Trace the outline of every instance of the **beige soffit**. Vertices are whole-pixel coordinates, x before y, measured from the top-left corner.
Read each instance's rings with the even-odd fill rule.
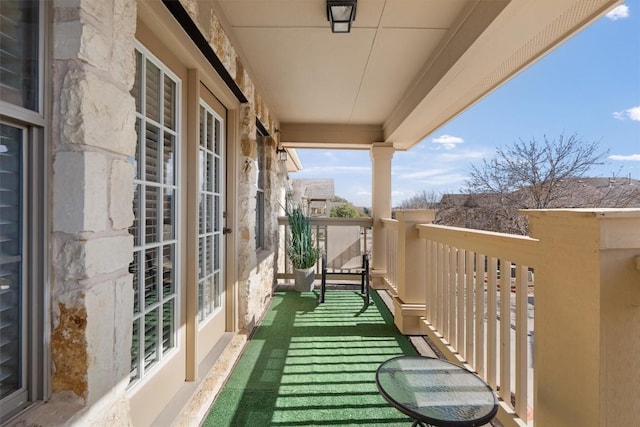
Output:
[[[331,34],[326,17],[325,0],[211,0],[203,2],[213,7],[245,67],[252,77],[258,91],[280,123],[281,143],[287,147],[368,148],[373,141],[392,142],[397,149],[408,149],[564,40],[620,2],[613,0],[360,0],[351,34]]]

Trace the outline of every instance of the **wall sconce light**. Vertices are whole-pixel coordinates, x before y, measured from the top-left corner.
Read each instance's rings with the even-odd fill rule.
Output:
[[[355,20],[356,10],[356,6],[357,0],[327,0],[327,18],[331,25],[331,29],[333,33],[350,33],[351,23]]]
[[[283,148],[282,147],[278,147],[276,150],[278,163],[279,162],[286,162],[288,159],[288,155],[287,151]]]

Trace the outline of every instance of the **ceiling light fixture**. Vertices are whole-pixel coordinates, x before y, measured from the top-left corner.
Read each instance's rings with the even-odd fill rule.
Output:
[[[277,156],[277,160],[280,162],[286,162],[288,159],[288,155],[287,150],[281,147],[278,147],[276,150]]]
[[[331,29],[333,33],[349,33],[351,28],[351,23],[355,20],[357,0],[327,0],[327,18],[331,25]]]

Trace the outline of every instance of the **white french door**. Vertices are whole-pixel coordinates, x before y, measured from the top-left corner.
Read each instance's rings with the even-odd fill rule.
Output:
[[[225,127],[223,117],[225,113],[224,107],[220,104],[203,88],[203,97],[200,101],[199,111],[198,180],[197,202],[198,208],[198,325],[198,360],[201,360],[225,331],[225,277],[224,273],[225,257],[224,220],[225,204]]]

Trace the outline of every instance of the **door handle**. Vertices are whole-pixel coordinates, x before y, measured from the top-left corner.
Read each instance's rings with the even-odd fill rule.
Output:
[[[227,227],[223,227],[222,234],[230,234],[232,231],[232,229]]]

